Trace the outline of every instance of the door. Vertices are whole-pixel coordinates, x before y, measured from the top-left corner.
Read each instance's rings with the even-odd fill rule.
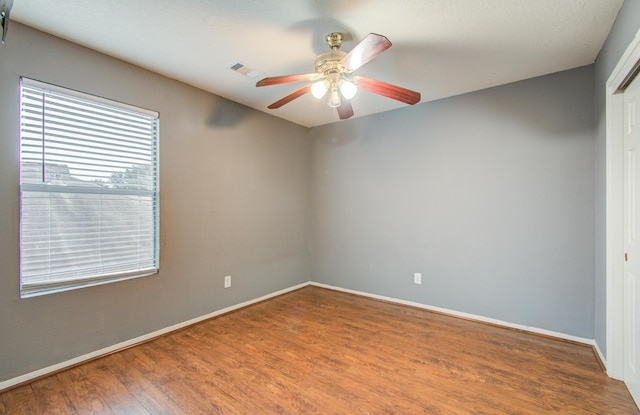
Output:
[[[625,156],[624,165],[625,188],[624,192],[625,242],[624,291],[624,380],[636,402],[640,407],[640,238],[640,80],[638,76],[624,92],[624,108],[625,112],[624,127],[624,152]]]

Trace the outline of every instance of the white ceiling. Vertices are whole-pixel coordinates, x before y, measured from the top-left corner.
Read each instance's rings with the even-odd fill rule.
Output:
[[[594,63],[624,0],[276,0],[14,0],[11,19],[189,84],[237,102],[308,127],[339,121],[333,110],[308,94],[276,110],[267,109],[268,105],[305,84],[290,84],[256,88],[254,83],[263,77],[313,72],[315,55],[328,50],[323,38],[332,31],[344,32],[353,39],[344,43],[342,49],[348,51],[369,32],[386,35],[394,46],[361,68],[355,73],[421,92],[425,102]],[[352,101],[355,117],[401,108],[407,105],[361,90]],[[238,62],[262,74],[252,80],[227,68]],[[11,42],[10,27],[7,42]]]

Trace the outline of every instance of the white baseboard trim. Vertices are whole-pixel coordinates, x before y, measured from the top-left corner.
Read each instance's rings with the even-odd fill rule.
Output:
[[[597,346],[594,340],[553,331],[507,322],[500,320],[438,307],[410,301],[374,294],[339,287],[315,282],[311,282],[310,285],[362,296],[423,309],[437,312],[443,314],[495,325],[518,330],[574,342],[591,346]]]
[[[605,357],[598,345],[597,342],[596,343],[594,339],[593,345],[594,349],[597,354],[597,355],[605,369],[605,372],[607,372],[607,362]]]
[[[62,362],[4,381],[0,383],[0,392],[4,390],[12,387],[41,377],[109,354],[144,342],[166,334],[223,314],[287,293],[304,287],[310,284],[306,282],[291,287],[268,294],[251,300],[230,306],[199,317],[194,318],[132,339]]]

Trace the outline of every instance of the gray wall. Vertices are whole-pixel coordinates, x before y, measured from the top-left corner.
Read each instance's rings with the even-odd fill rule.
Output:
[[[383,114],[314,129],[312,192],[312,279],[318,282],[407,300],[587,338],[593,338],[594,298],[594,181],[593,66],[589,66]],[[413,285],[413,272],[422,272],[423,285]]]
[[[639,27],[640,0],[627,0],[595,67],[586,67],[378,115],[308,130],[44,34],[13,22],[8,43],[0,48],[0,284],[0,382],[222,308],[309,280],[403,299],[593,339],[605,350],[604,270],[604,81]],[[162,264],[157,276],[23,300],[18,298],[18,77],[22,75],[145,107],[161,112],[161,178]],[[223,275],[233,274],[233,288],[222,290]],[[413,285],[413,272],[423,273],[423,285]]]
[[[606,82],[624,52],[640,28],[640,0],[626,0],[609,35],[600,53],[595,66],[595,116],[596,130],[595,153],[595,193],[596,215],[595,228],[596,236],[595,275],[596,279],[595,328],[595,339],[599,347],[606,357],[606,260],[605,208],[606,196],[605,192],[606,122]]]
[[[308,245],[311,146],[305,138],[307,129],[275,118],[39,32],[14,22],[11,26],[7,43],[0,47],[0,266],[0,381],[5,380],[229,306],[308,281],[310,272]],[[21,75],[159,111],[161,122],[161,273],[156,276],[28,299],[19,299],[18,270],[18,80]],[[233,275],[232,288],[223,290],[223,276]]]

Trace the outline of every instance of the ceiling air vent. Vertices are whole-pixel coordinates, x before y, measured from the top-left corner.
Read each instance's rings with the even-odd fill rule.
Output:
[[[261,74],[260,72],[252,69],[240,63],[235,63],[228,67],[228,68],[251,79],[253,79],[257,77]]]

